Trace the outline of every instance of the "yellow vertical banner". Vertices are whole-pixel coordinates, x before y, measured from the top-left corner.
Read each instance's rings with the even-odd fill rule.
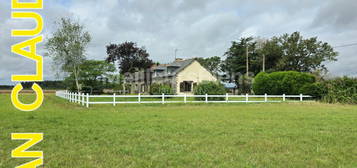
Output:
[[[25,143],[16,148],[17,149],[12,150],[11,154],[12,158],[35,158],[35,160],[21,165],[16,167],[17,168],[35,168],[39,166],[43,165],[43,152],[41,151],[29,151],[30,148],[39,143],[43,140],[43,133],[15,133],[11,134],[11,139],[14,140],[27,140]]]

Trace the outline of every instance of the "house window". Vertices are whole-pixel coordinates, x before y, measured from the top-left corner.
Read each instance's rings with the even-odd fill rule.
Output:
[[[183,81],[185,82],[181,82],[180,85],[180,92],[192,92],[192,83],[194,82],[190,81]]]

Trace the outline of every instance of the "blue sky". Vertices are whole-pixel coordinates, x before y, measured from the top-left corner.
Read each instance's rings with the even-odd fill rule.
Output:
[[[169,62],[174,59],[174,50],[179,48],[178,57],[186,58],[199,57],[222,56],[230,45],[231,41],[236,40],[243,36],[258,36],[268,38],[290,32],[299,31],[306,37],[318,36],[320,40],[325,41],[335,46],[357,42],[357,3],[353,0],[288,0],[252,0],[248,1],[238,0],[133,0],[54,0],[45,2],[45,6],[41,12],[46,22],[43,34],[48,37],[56,28],[55,21],[62,17],[72,17],[81,21],[94,38],[88,48],[87,56],[91,59],[102,59],[106,58],[105,45],[112,43],[120,43],[126,41],[135,41],[141,46],[145,46],[154,61]],[[10,6],[8,1],[0,5],[0,35],[0,61],[2,65],[0,69],[0,83],[10,84],[10,74],[34,73],[34,63],[10,53],[10,46],[24,39],[10,37],[10,28],[30,27],[34,24],[30,21],[10,20]],[[328,67],[332,75],[346,75],[357,76],[357,46],[336,49],[340,54],[338,62],[328,63]],[[56,79],[52,70],[50,59],[45,58],[45,80]],[[43,47],[39,46],[39,53],[44,53]]]

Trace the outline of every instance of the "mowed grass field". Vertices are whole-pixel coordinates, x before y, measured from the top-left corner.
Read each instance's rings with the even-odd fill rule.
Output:
[[[331,105],[316,103],[245,104],[193,104],[119,105],[115,107],[108,105],[95,105],[88,109],[68,102],[52,95],[47,95],[43,107],[35,112],[20,112],[12,108],[9,95],[0,95],[0,167],[8,168],[17,166],[29,160],[25,159],[11,159],[11,150],[20,145],[23,141],[11,141],[10,133],[35,132],[44,132],[45,140],[31,149],[38,150],[43,150],[45,154],[45,167],[52,168],[98,168],[145,167],[200,167],[204,168],[211,167],[285,167],[342,167],[353,168],[357,167],[357,106],[343,105]],[[29,100],[30,96],[22,98]]]

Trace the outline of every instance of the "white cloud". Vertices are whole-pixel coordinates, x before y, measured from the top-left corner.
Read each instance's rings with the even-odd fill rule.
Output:
[[[46,26],[43,34],[47,35],[56,29],[53,22],[64,16],[71,16],[79,19],[91,34],[93,39],[88,49],[88,57],[92,59],[103,59],[107,56],[105,46],[110,43],[120,43],[126,41],[135,41],[141,46],[145,46],[154,61],[168,62],[173,60],[175,47],[179,49],[178,56],[186,58],[199,56],[206,57],[217,55],[221,57],[229,46],[231,41],[239,39],[242,35],[251,35],[269,37],[300,30],[305,37],[317,36],[322,40],[330,42],[333,46],[357,41],[357,20],[356,3],[352,0],[335,1],[331,0],[324,1],[298,0],[287,1],[283,0],[253,0],[249,1],[235,0],[176,0],[170,1],[164,0],[62,0],[60,1],[45,1],[45,8],[41,12],[45,18]],[[0,82],[9,82],[10,75],[15,73],[34,72],[32,63],[10,53],[11,45],[22,40],[10,38],[10,28],[29,26],[34,23],[28,23],[10,20],[10,6],[7,1],[0,6],[0,17],[5,19],[0,20],[0,26],[5,29],[0,29],[0,60],[2,64],[0,71]],[[340,75],[347,74],[356,74],[357,55],[356,57],[357,46],[347,48],[339,48],[340,56],[338,62],[329,64],[330,71],[334,74]],[[46,79],[53,79],[54,75],[50,70],[50,63],[46,58],[46,68],[45,73]]]

